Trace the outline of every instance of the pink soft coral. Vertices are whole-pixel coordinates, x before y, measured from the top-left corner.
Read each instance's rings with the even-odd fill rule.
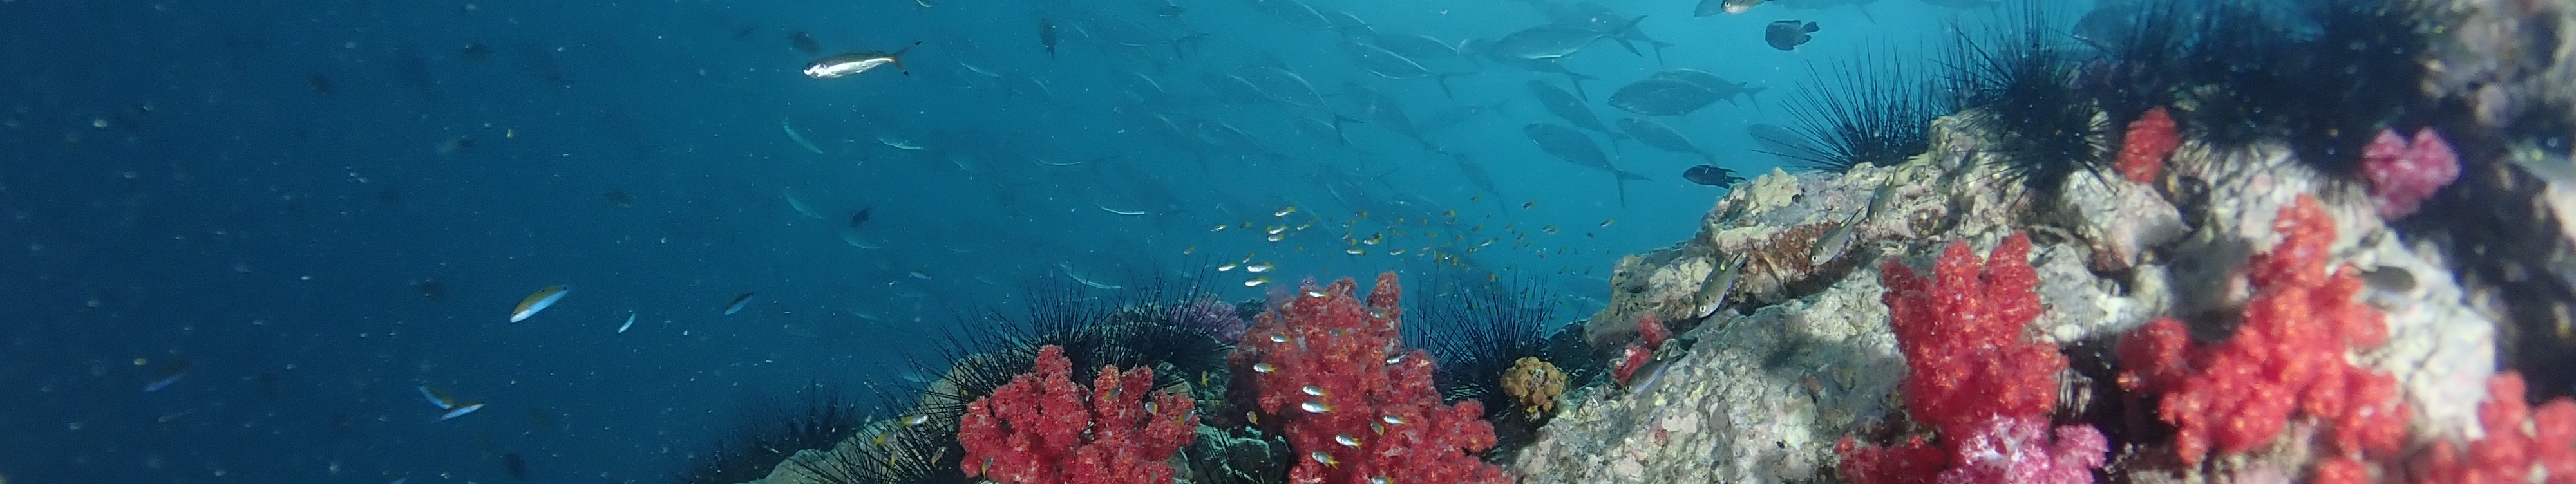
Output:
[[[1951,468],[1941,472],[1936,481],[1942,484],[2011,483],[2046,484],[2076,484],[2093,482],[2092,469],[2104,466],[2108,441],[2099,431],[2088,425],[2056,426],[2054,438],[2049,434],[2048,422],[2042,418],[1991,417],[1973,432],[1955,439],[1950,458]]]
[[[2455,182],[2462,170],[2456,153],[2445,139],[2428,127],[2417,130],[2410,141],[2392,130],[2382,130],[2363,148],[2363,176],[2369,183],[2370,192],[2378,203],[2378,212],[2382,217],[2392,219],[2408,216],[2419,210],[2421,203],[2443,187]]]

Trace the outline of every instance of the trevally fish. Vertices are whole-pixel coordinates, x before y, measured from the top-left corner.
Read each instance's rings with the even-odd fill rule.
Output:
[[[1607,134],[1615,140],[1626,136],[1612,130],[1600,120],[1594,112],[1574,95],[1545,81],[1533,80],[1527,83],[1528,88],[1538,99],[1539,103],[1551,113],[1579,127]]]
[[[1380,47],[1355,42],[1345,41],[1341,45],[1344,52],[1366,71],[1384,78],[1399,80],[1432,77],[1446,96],[1453,95],[1445,80],[1460,73],[1435,73],[1408,58]]]
[[[1329,111],[1322,98],[1307,80],[1293,71],[1276,65],[1255,65],[1246,67],[1241,78],[1272,99],[1291,105],[1313,109]]]
[[[1530,59],[1560,58],[1570,55],[1599,40],[1610,39],[1619,43],[1631,53],[1641,55],[1631,43],[1619,36],[1619,32],[1632,28],[1646,17],[1639,16],[1608,32],[1579,26],[1551,24],[1527,28],[1506,35],[1485,48],[1489,55]]]
[[[1312,30],[1331,30],[1335,28],[1332,22],[1312,7],[1298,0],[1247,0],[1251,7],[1280,20],[1296,28]]]
[[[1666,125],[1650,119],[1630,117],[1618,120],[1617,125],[1631,137],[1646,145],[1671,152],[1701,155],[1711,164],[1716,163],[1716,156],[1696,146],[1678,131]]]
[[[1652,116],[1676,116],[1688,114],[1715,102],[1719,99],[1716,92],[1692,82],[1673,78],[1650,78],[1632,83],[1622,87],[1610,96],[1608,104],[1615,108],[1637,114]]]
[[[1736,104],[1735,98],[1742,97],[1748,100],[1754,100],[1754,96],[1768,88],[1730,81],[1706,71],[1685,68],[1661,71],[1649,76],[1653,78],[1667,78],[1688,81],[1710,91],[1721,100]]]
[[[1642,175],[1617,169],[1590,137],[1569,127],[1544,123],[1533,123],[1524,126],[1524,133],[1544,151],[1560,159],[1583,167],[1604,171],[1613,175],[1623,206],[1625,202],[1624,182],[1628,180],[1652,180]]]

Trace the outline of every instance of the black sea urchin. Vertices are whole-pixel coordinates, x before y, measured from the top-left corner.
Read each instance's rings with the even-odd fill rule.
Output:
[[[2185,44],[2181,72],[2189,79],[2181,122],[2196,137],[2220,147],[2239,146],[2264,138],[2284,141],[2300,161],[2335,179],[2354,180],[2360,172],[2360,149],[2381,129],[2408,131],[2431,124],[2439,101],[2423,91],[2429,33],[2438,20],[2416,1],[2322,0],[2280,6],[2247,0],[2204,0],[2206,13],[2196,38]]]
[[[814,386],[800,392],[802,406],[793,406],[774,398],[756,406],[747,406],[729,432],[716,438],[704,451],[691,457],[690,467],[674,480],[681,484],[722,484],[748,481],[766,477],[774,467],[798,451],[810,449],[829,449],[858,431],[865,421],[863,413],[856,403],[827,388]]]
[[[1562,302],[1537,284],[1493,279],[1489,274],[1460,269],[1434,270],[1407,292],[1403,326],[1408,345],[1427,349],[1437,362],[1433,381],[1447,401],[1476,400],[1496,429],[1498,443],[1486,456],[1502,456],[1528,442],[1546,416],[1532,415],[1500,388],[1503,375],[1521,358],[1536,358],[1558,364],[1549,355],[1544,328]]]
[[[1171,324],[1170,316],[1174,309],[1205,294],[1194,282],[1175,284],[1149,284],[1137,289],[1095,290],[1087,285],[1059,284],[1032,291],[1025,316],[1011,317],[997,311],[962,319],[947,335],[937,359],[915,360],[918,372],[939,376],[924,391],[922,411],[944,425],[952,425],[966,405],[1031,369],[1038,349],[1048,345],[1060,346],[1073,365],[1075,380],[1088,381],[1103,365],[1154,369],[1157,389],[1175,388],[1202,376],[1223,374],[1231,342],[1219,341],[1203,328]]]
[[[1992,136],[1991,151],[2005,159],[2006,173],[2043,200],[2056,197],[2070,176],[2080,173],[2099,173],[2109,160],[2104,127],[2097,119],[2095,103],[2077,88],[2077,64],[2059,31],[2052,27],[2044,2],[2025,2],[2014,18],[1998,19],[1975,32],[1963,27],[1958,35],[1947,80],[1959,107],[1983,111],[1978,119]]]
[[[1798,140],[1770,140],[1805,147],[1775,154],[1819,171],[1842,172],[1861,165],[1891,166],[1927,150],[1930,122],[1953,109],[1928,81],[1909,69],[1899,56],[1862,54],[1828,72],[1810,63],[1808,80],[1799,84],[1790,113],[1795,126],[1789,130]]]

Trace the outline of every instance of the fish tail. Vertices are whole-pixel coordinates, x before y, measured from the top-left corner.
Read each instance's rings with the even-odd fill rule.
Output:
[[[904,47],[887,56],[889,61],[898,71],[902,75],[909,76],[908,69],[903,65],[902,56],[911,50],[923,44],[923,41],[917,41],[909,45]]]
[[[1579,98],[1588,102],[1588,95],[1583,88],[1581,82],[1585,80],[1596,80],[1599,78],[1568,71],[1567,74]]]
[[[1454,94],[1446,81],[1451,77],[1459,74],[1453,73],[1447,74],[1434,74],[1435,82],[1443,92],[1445,98],[1454,99]]]
[[[1618,171],[1613,169],[1614,183],[1622,208],[1627,207],[1627,197],[1625,188],[1625,184],[1628,179],[1625,172]]]

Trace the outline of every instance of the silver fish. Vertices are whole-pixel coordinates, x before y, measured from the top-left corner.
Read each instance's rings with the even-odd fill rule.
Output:
[[[1757,87],[1742,83],[1732,82],[1708,72],[1694,69],[1673,69],[1659,72],[1649,77],[1656,78],[1678,79],[1690,82],[1710,91],[1718,98],[1737,105],[1736,97],[1742,97],[1749,101],[1754,99],[1755,95],[1767,89],[1767,87]]]
[[[1669,78],[1650,78],[1626,85],[1613,93],[1607,102],[1612,107],[1640,115],[1657,116],[1676,116],[1689,114],[1720,99],[1717,93],[1692,82]]]
[[[1298,0],[1247,0],[1251,7],[1270,15],[1296,28],[1312,30],[1331,30],[1335,28],[1331,21],[1312,7]]]
[[[1725,305],[1740,277],[1742,270],[1749,260],[1744,254],[1738,254],[1719,259],[1696,293],[1694,318],[1705,318],[1714,313]]]
[[[1623,206],[1625,202],[1624,182],[1628,180],[1652,180],[1641,175],[1617,169],[1598,146],[1587,136],[1569,127],[1544,123],[1532,123],[1524,126],[1524,133],[1544,151],[1558,158],[1583,167],[1604,171],[1613,175]]]
[[[901,63],[901,56],[916,47],[920,46],[923,42],[918,41],[891,53],[876,51],[869,51],[841,54],[825,57],[811,63],[802,71],[805,75],[817,79],[829,79],[858,74],[882,66],[890,65],[906,76],[910,74]]]
[[[1377,46],[1345,41],[1341,45],[1343,51],[1352,58],[1353,62],[1372,74],[1385,78],[1399,80],[1432,77],[1446,96],[1454,97],[1446,79],[1463,73],[1436,73],[1408,58]]]
[[[1274,65],[1259,65],[1245,68],[1241,78],[1272,99],[1288,104],[1313,109],[1330,111],[1325,105],[1322,97],[1307,80],[1293,71]]]
[[[1545,81],[1534,80],[1527,83],[1529,90],[1537,97],[1540,104],[1553,114],[1576,126],[1610,135],[1614,141],[1626,136],[1613,131],[1601,121],[1593,111],[1574,95]]]
[[[1695,146],[1685,135],[1667,125],[1645,118],[1633,118],[1621,118],[1616,124],[1626,133],[1643,144],[1660,149],[1672,152],[1701,155],[1712,165],[1717,163],[1716,156]]]
[[[1542,25],[1516,31],[1496,40],[1487,49],[1491,55],[1529,59],[1548,59],[1568,56],[1600,40],[1609,39],[1616,41],[1633,54],[1639,53],[1633,45],[1618,35],[1621,31],[1632,29],[1645,16],[1639,16],[1614,29],[1603,31],[1580,26],[1557,24]]]

